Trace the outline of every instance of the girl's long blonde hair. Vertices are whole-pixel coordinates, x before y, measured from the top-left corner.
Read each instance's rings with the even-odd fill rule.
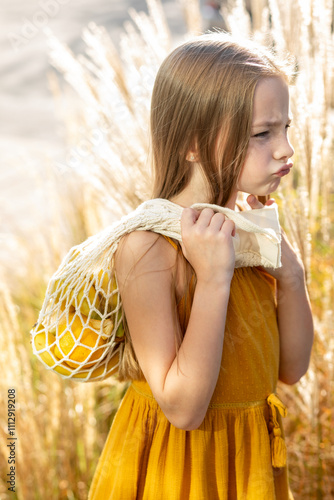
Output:
[[[249,41],[245,44],[238,42],[226,33],[213,33],[197,37],[180,45],[164,60],[157,74],[153,91],[151,106],[151,144],[154,173],[153,198],[161,198],[170,199],[180,193],[187,185],[191,176],[192,163],[185,159],[190,149],[196,149],[197,158],[205,175],[211,196],[210,203],[225,206],[235,186],[246,156],[251,131],[254,91],[259,80],[266,77],[279,76],[289,81],[288,66],[280,61],[270,52]],[[128,329],[126,326],[126,338],[119,376],[120,380],[133,379],[143,378],[132,344]],[[194,285],[192,281],[191,291],[187,288],[180,307],[188,310],[185,315],[189,317]],[[187,320],[181,321],[181,335],[185,333]],[[182,340],[178,334],[175,342],[179,345]]]

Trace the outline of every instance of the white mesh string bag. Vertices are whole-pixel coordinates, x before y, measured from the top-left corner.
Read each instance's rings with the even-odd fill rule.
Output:
[[[31,340],[33,352],[48,369],[58,372],[62,377],[84,382],[104,379],[117,372],[124,345],[123,309],[114,268],[114,255],[121,237],[130,232],[137,230],[149,230],[181,241],[180,221],[183,208],[162,198],[145,202],[132,212],[97,234],[71,249],[48,284],[45,298],[37,322],[31,330]],[[275,268],[280,266],[280,230],[276,205],[261,209],[238,212],[214,205],[196,204],[193,208],[201,209],[208,207],[223,213],[236,224],[236,234],[233,241],[236,255],[235,267],[260,266]]]

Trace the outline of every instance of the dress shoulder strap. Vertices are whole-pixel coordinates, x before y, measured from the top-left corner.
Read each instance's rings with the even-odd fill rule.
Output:
[[[178,246],[176,242],[171,239],[170,237],[163,235],[164,238],[173,246],[175,250],[178,250]]]

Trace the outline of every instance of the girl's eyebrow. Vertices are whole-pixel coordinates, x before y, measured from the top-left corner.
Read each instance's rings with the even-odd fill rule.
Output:
[[[274,120],[270,121],[271,120],[252,125],[253,128],[262,127],[274,127],[282,125],[284,122],[281,120]],[[292,118],[289,118],[286,123],[286,124],[290,125]]]

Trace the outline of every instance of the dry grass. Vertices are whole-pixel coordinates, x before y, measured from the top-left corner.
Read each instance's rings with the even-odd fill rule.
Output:
[[[127,23],[119,54],[103,28],[91,25],[84,31],[87,53],[76,57],[50,35],[51,55],[54,65],[61,71],[67,84],[49,75],[60,113],[67,128],[68,154],[63,163],[50,168],[47,180],[39,189],[48,189],[47,198],[52,208],[49,224],[38,229],[33,240],[16,232],[17,247],[20,251],[20,267],[2,270],[0,320],[2,347],[0,358],[3,371],[0,385],[4,397],[0,401],[0,499],[85,499],[92,476],[115,410],[125,388],[112,379],[92,384],[80,384],[62,380],[58,375],[48,372],[31,354],[28,333],[41,305],[47,281],[69,247],[97,231],[145,199],[149,192],[150,174],[148,158],[148,116],[150,95],[156,70],[173,43],[160,4],[149,0],[150,17],[132,11],[133,24]],[[232,31],[244,34],[253,29],[255,39],[271,42],[279,53],[288,51],[295,57],[298,71],[292,91],[292,109],[294,120],[291,137],[296,149],[294,173],[286,179],[276,197],[280,205],[283,225],[303,257],[315,319],[316,336],[309,373],[294,387],[280,385],[279,391],[290,411],[285,421],[291,484],[296,499],[332,499],[334,495],[334,327],[333,311],[334,295],[333,268],[334,264],[333,193],[334,68],[331,0],[252,0],[253,26],[241,0],[228,0],[224,15]],[[17,495],[9,495],[6,483],[8,452],[7,443],[7,389],[16,387]],[[189,30],[198,31],[199,26],[197,1],[183,2]]]

